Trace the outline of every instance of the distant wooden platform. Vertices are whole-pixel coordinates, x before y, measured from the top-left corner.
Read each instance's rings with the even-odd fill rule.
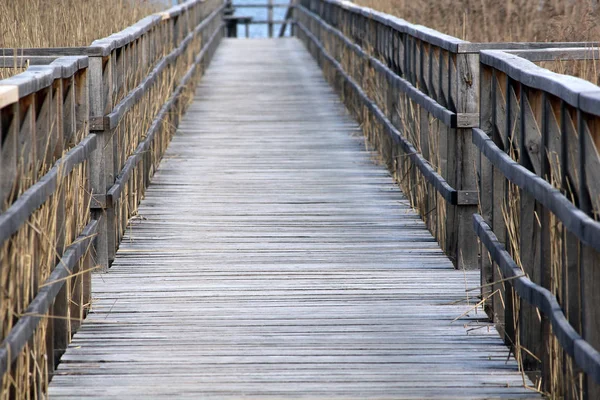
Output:
[[[50,396],[59,399],[243,398],[440,399],[538,398],[535,392],[523,388],[523,379],[494,328],[488,325],[481,311],[451,323],[475,303],[466,297],[465,288],[478,286],[479,272],[455,271],[383,166],[376,165],[376,155],[366,150],[361,132],[322,77],[318,67],[297,39],[273,40],[224,40],[141,206],[139,218],[132,222],[109,274],[95,275],[93,310],[70,346],[50,386]]]

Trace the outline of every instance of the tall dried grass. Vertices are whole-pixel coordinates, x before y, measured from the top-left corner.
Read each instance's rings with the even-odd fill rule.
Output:
[[[104,37],[121,30],[160,8],[157,2],[149,0],[44,0],[1,0],[0,5],[0,48],[56,47],[83,46],[88,45],[94,40]]]
[[[355,0],[355,3],[398,16],[412,23],[421,24],[461,39],[476,42],[597,42],[600,38],[600,6],[597,0],[507,0],[498,2],[493,0],[425,0],[421,1],[403,0]],[[600,80],[596,60],[582,62],[572,61],[543,62],[542,66],[555,72],[577,76],[597,84]]]
[[[0,55],[7,56],[18,55],[18,49],[28,48],[86,46],[93,41],[119,31],[148,15],[163,8],[156,0],[32,0],[0,0],[0,49],[15,49]],[[27,70],[27,66],[17,66],[15,62],[4,62],[0,67],[0,79],[4,79]]]
[[[501,1],[489,0],[424,0],[420,1],[406,0],[355,0],[355,3],[398,16],[412,23],[421,24],[445,33],[473,42],[528,41],[554,42],[561,41],[592,41],[600,38],[600,27],[597,22],[600,15],[600,9],[596,0],[508,0]]]

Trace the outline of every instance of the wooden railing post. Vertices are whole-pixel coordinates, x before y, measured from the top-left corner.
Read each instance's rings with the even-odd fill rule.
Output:
[[[448,165],[454,165],[454,182],[449,183],[459,192],[459,203],[461,196],[461,192],[469,194],[477,193],[476,165],[477,155],[476,149],[472,142],[472,132],[470,128],[463,129],[457,128],[454,133],[455,137],[453,139],[454,147],[448,147]],[[479,54],[455,54],[456,74],[454,79],[456,83],[456,113],[475,114],[479,112]],[[478,212],[478,207],[474,205],[463,205],[456,206],[456,216],[455,223],[449,228],[454,230],[454,235],[456,242],[456,255],[450,255],[455,257],[457,269],[477,269],[479,252],[476,245],[477,241],[476,235],[472,228],[472,215]],[[454,158],[454,162],[450,162],[450,158]]]
[[[74,76],[72,92],[74,90],[74,118],[75,126],[73,130],[73,134],[87,134],[90,130],[89,117],[90,119],[90,106],[89,75],[88,70],[83,70]],[[74,309],[77,318],[83,319],[90,307],[91,299],[91,271],[95,268],[93,255],[88,251],[82,264],[83,271],[79,271],[80,274],[77,283],[80,288],[81,293],[78,298],[80,303]],[[83,176],[82,178],[86,186],[84,190],[85,195],[82,204],[80,203],[77,207],[88,207],[91,203],[90,197],[92,192],[91,185],[91,165],[88,164],[82,172]]]
[[[290,13],[290,36],[297,36],[297,29],[295,23],[295,19],[297,14],[295,8],[299,1],[300,0],[291,0]]]
[[[267,10],[268,12],[268,34],[269,38],[273,38],[273,0],[268,0]]]
[[[484,220],[488,225],[493,226],[493,201],[494,197],[493,168],[488,159],[479,152],[477,159],[477,175],[480,204],[480,213]],[[480,128],[491,136],[494,128],[493,117],[493,107],[494,101],[491,99],[496,95],[493,81],[496,78],[490,70],[480,66],[480,121]],[[501,298],[498,296],[488,298],[494,289],[490,286],[494,281],[494,267],[488,252],[483,244],[480,244],[480,253],[479,266],[481,273],[481,295],[482,299],[487,299],[484,303],[484,309],[490,318],[495,321],[494,313],[495,311],[494,302],[494,298]]]
[[[54,364],[49,363],[48,367],[49,371],[53,371],[55,366],[67,347],[70,340],[70,326],[69,315],[71,286],[69,280],[61,289],[55,299],[51,314],[57,318],[50,318],[48,323],[53,325],[54,341],[53,345],[54,357]],[[65,148],[63,139],[64,135],[63,129],[65,113],[63,102],[63,85],[62,81],[56,81],[50,89],[46,100],[49,104],[49,117],[46,121],[47,134],[57,143],[52,146],[56,157],[60,157]],[[65,209],[66,196],[64,183],[66,179],[60,179],[58,184],[56,211],[53,217],[56,218],[55,233],[55,247],[56,255],[55,264],[59,263],[62,257],[67,239],[66,232],[67,212],[73,212]],[[69,112],[68,106],[66,116]]]
[[[103,127],[104,115],[112,106],[113,82],[112,78],[113,64],[111,56],[106,57],[90,57],[89,64],[89,100],[90,114],[93,119],[90,130],[98,135],[96,149],[93,153],[90,168],[91,183],[93,196],[92,203],[92,218],[98,220],[98,231],[95,243],[95,252],[96,263],[103,271],[107,271],[110,265],[109,258],[109,236],[114,235],[114,223],[108,224],[109,220],[113,215],[112,205],[107,204],[107,190],[111,187],[114,180],[112,143],[111,132]],[[113,229],[109,231],[109,224]],[[97,125],[99,122],[102,126]]]
[[[233,18],[232,18],[235,11],[231,0],[227,0],[226,6],[223,12],[223,15],[225,22],[226,37],[230,38],[233,37],[237,37],[237,21]]]
[[[596,349],[600,349],[600,292],[598,288],[600,281],[600,253],[591,247],[579,242],[579,265],[581,288],[581,314],[582,336],[588,343]],[[598,201],[597,197],[591,198],[592,191],[589,186],[588,175],[592,173],[588,169],[587,159],[595,156],[595,151],[589,151],[595,145],[590,140],[597,140],[600,136],[600,125],[593,117],[589,122],[585,119],[583,111],[578,110],[576,125],[578,133],[578,148],[579,156],[577,161],[578,167],[580,209],[592,218],[598,209],[594,209]],[[600,385],[586,375],[584,383],[585,387],[584,392],[587,399],[600,399]]]

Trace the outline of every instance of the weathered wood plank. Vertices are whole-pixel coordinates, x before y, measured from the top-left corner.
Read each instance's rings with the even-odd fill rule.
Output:
[[[365,150],[363,136],[355,122],[350,118],[298,40],[223,41],[140,206],[139,215],[130,223],[109,274],[95,275],[92,313],[76,334],[50,386],[52,398],[290,398],[473,398],[537,398],[536,394],[523,388],[522,377],[499,336],[480,308],[469,312],[478,299],[466,296],[465,290],[480,285],[478,271],[456,271],[382,165],[375,164],[375,153]]]

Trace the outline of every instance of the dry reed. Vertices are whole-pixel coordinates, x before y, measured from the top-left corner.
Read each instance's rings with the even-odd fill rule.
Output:
[[[18,49],[25,48],[58,47],[87,46],[93,41],[119,31],[136,22],[140,19],[162,8],[155,0],[89,0],[85,1],[77,0],[28,0],[24,1],[0,0],[0,49],[4,49],[2,56],[15,56],[19,54]],[[4,61],[0,68],[0,79],[4,79],[27,70],[27,66],[18,66],[12,61]]]
[[[596,0],[507,0],[499,2],[492,0],[425,0],[421,1],[403,0],[354,0],[357,4],[369,7],[398,16],[412,23],[420,24],[461,39],[476,42],[597,42],[600,38],[600,25],[597,21],[600,16],[600,6]],[[543,62],[542,66],[559,73],[564,73],[577,76],[598,84],[600,80],[596,63],[593,59],[587,62]]]
[[[157,2],[146,0],[85,0],[28,0],[24,1],[0,0],[0,48],[56,47],[85,46],[90,44],[94,40],[104,37],[121,30],[159,9]]]
[[[595,41],[600,37],[600,27],[597,23],[600,11],[596,0],[505,0],[500,2],[493,0],[425,0],[421,1],[403,0],[354,0],[358,4],[366,6],[398,16],[410,22],[424,25],[450,35],[473,42],[528,41],[554,42],[563,41]]]

